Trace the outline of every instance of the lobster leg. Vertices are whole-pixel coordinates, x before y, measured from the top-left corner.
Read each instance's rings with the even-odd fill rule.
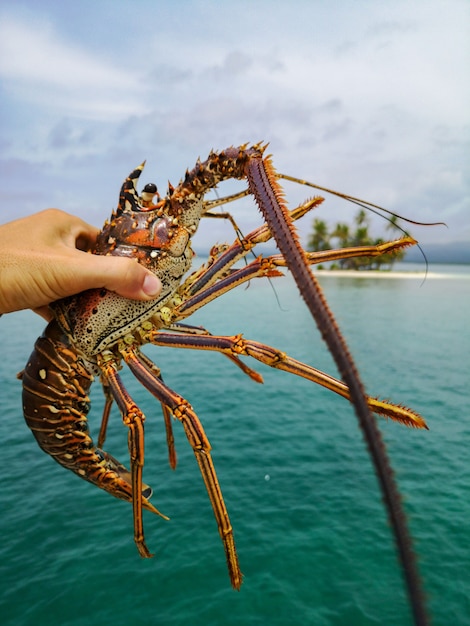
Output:
[[[191,295],[212,284],[218,279],[226,275],[231,267],[240,259],[244,258],[257,244],[267,242],[273,237],[267,225],[266,223],[249,233],[246,237],[237,239],[204,271],[200,271],[196,272],[196,277],[193,275],[189,277],[184,286],[184,290]],[[317,197],[307,201],[290,212],[291,219],[295,221],[323,202],[323,198]]]
[[[264,243],[272,239],[273,235],[266,223],[249,233],[246,237],[238,238],[232,245],[227,247],[220,256],[203,272],[202,268],[189,278],[185,285],[187,293],[193,295],[203,287],[213,284],[218,278],[223,277],[234,263],[247,255],[250,250],[260,243]],[[315,264],[362,256],[377,256],[398,251],[408,246],[416,245],[416,241],[410,235],[396,240],[376,245],[351,247],[343,249],[312,252],[306,252],[306,258],[310,264]],[[290,219],[295,222],[324,201],[322,197],[314,197],[289,212]],[[221,217],[231,220],[238,235],[241,235],[238,227],[229,213],[215,214],[205,212],[204,217]],[[278,266],[288,267],[286,259],[281,255],[273,255],[270,259]],[[214,202],[230,201],[247,194],[243,192]]]
[[[100,429],[97,444],[98,448],[102,448],[106,439],[106,435],[111,409],[113,402],[113,395],[110,390],[109,385],[104,381],[102,381],[102,385],[103,391],[105,397],[105,401]]]
[[[145,558],[149,558],[153,556],[145,545],[143,526],[142,503],[142,474],[144,462],[144,423],[145,417],[134,402],[125,388],[117,372],[112,360],[99,359],[99,365],[109,385],[112,394],[117,403],[122,414],[124,424],[129,428],[128,441],[131,463],[132,500],[134,524],[134,539],[140,555]]]
[[[189,298],[185,295],[183,302],[174,309],[175,318],[184,319],[209,302],[240,285],[255,278],[266,277],[273,278],[283,276],[275,267],[288,267],[288,263],[282,255],[273,255],[266,257],[259,257],[241,269],[232,270],[230,274],[216,281],[211,280],[209,286],[205,286],[205,273],[202,273],[197,282],[198,291],[191,285],[187,291],[192,294]],[[376,256],[401,249],[409,245],[413,245],[416,241],[408,237],[394,241],[372,246],[364,246],[353,248],[354,253],[349,254],[349,249],[331,250],[316,253],[305,253],[307,262],[312,264],[352,257],[363,256]],[[222,274],[227,272],[219,267],[218,272]],[[212,270],[213,265],[208,272]]]
[[[121,347],[120,351],[129,368],[140,382],[165,406],[169,407],[175,417],[182,422],[187,438],[193,450],[201,472],[214,512],[219,532],[224,546],[229,573],[232,585],[235,589],[239,589],[242,581],[242,575],[240,569],[233,536],[233,531],[210,453],[211,447],[200,421],[190,404],[182,397],[165,385],[161,379],[151,370],[147,366],[145,360],[131,348]]]
[[[270,346],[254,341],[246,339],[240,335],[230,337],[226,336],[184,334],[160,333],[151,331],[145,336],[149,343],[169,347],[204,350],[219,352],[231,358],[239,367],[241,362],[237,360],[240,355],[249,356],[272,368],[282,370],[309,380],[351,401],[349,389],[343,382],[313,367],[301,362]],[[383,401],[367,396],[367,402],[370,410],[377,414],[393,420],[410,427],[428,429],[425,421],[417,412],[403,406]],[[260,378],[255,378],[250,371],[245,372],[258,383]]]
[[[176,469],[177,462],[172,425],[172,413],[170,408],[163,403],[161,403],[163,416],[165,425],[167,443],[169,460],[169,464],[172,469]],[[152,374],[152,376],[157,377],[162,383],[161,371],[146,355],[139,351],[139,357],[140,361]]]
[[[263,383],[263,377],[259,373],[248,366],[242,361],[240,359],[238,355],[225,352],[224,355],[226,356],[249,377],[256,383]],[[184,324],[174,323],[168,330],[193,336],[197,335],[210,337],[213,336],[210,332],[203,328]],[[158,338],[162,336],[160,333],[156,335],[151,335],[156,337],[155,345],[158,345]],[[148,339],[149,343],[153,343],[153,339]],[[176,336],[171,333],[169,336],[173,338]]]
[[[399,239],[374,245],[353,247],[341,249],[334,249],[322,251],[310,252],[306,252],[307,259],[310,265],[339,260],[364,256],[369,257],[374,257],[396,252],[417,243],[412,237],[407,236]],[[286,261],[282,255],[274,255],[269,258],[278,266],[287,266]]]
[[[195,272],[186,280],[181,289],[185,302],[177,309],[181,314],[184,310],[186,317],[209,301],[244,282],[256,277],[273,277],[282,275],[275,271],[275,267],[287,267],[288,263],[283,255],[273,255],[265,258],[260,257],[242,270],[231,270],[232,266],[239,260],[245,257],[258,243],[265,243],[274,237],[266,223],[251,232],[246,237],[237,239],[229,246],[225,247],[217,257],[211,259],[207,267],[203,266]],[[306,261],[311,265],[360,256],[376,256],[397,251],[417,243],[412,237],[407,236],[393,241],[371,246],[360,246],[352,248],[314,252],[305,252]],[[292,221],[296,221],[324,201],[322,197],[314,197],[289,212],[289,216]],[[237,199],[248,192],[242,192],[231,197],[215,201],[215,203]],[[213,290],[206,291],[202,295],[203,290],[213,286]],[[229,217],[233,221],[230,214],[223,214],[224,217]],[[235,223],[234,227],[238,234],[239,230]],[[203,217],[213,216],[210,212]],[[190,296],[195,296],[195,300],[191,300]],[[219,284],[223,278],[224,282]]]
[[[107,428],[112,404],[114,397],[106,381],[102,381],[102,385],[105,397],[105,403],[103,411],[102,420],[97,444],[98,448],[102,448],[105,441]],[[169,457],[170,468],[175,469],[177,463],[171,419],[171,412],[168,407],[162,404],[162,410],[166,432],[167,442]],[[157,376],[161,378],[161,373],[159,368],[150,360],[144,354],[140,353],[141,358],[146,364]]]

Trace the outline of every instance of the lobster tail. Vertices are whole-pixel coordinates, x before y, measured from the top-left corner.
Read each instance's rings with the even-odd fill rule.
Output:
[[[132,490],[130,472],[118,461],[106,452],[96,447],[90,435],[87,417],[90,405],[88,392],[94,377],[85,363],[71,346],[69,340],[56,321],[52,321],[38,339],[33,352],[22,375],[23,383],[23,409],[26,422],[43,451],[53,457],[56,462],[116,497],[132,503]],[[142,485],[143,506],[154,512],[159,513],[147,499],[151,494],[151,487]]]

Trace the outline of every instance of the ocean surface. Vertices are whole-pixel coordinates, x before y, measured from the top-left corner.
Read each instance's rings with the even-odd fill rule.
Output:
[[[178,466],[175,472],[168,467],[163,421],[158,403],[126,373],[127,386],[147,415],[145,480],[154,487],[153,503],[172,520],[167,521],[146,512],[144,520],[148,546],[156,558],[141,560],[132,540],[132,508],[64,470],[39,449],[21,414],[21,383],[14,377],[24,366],[44,322],[29,311],[1,317],[0,424],[2,487],[0,493],[0,624],[18,626],[56,626],[223,625],[405,626],[412,623],[402,576],[375,475],[352,409],[348,402],[306,380],[250,362],[264,376],[264,386],[254,383],[227,359],[214,353],[147,347],[146,352],[161,367],[166,382],[191,402],[205,426],[235,533],[244,580],[240,593],[231,589],[220,539],[197,465],[179,422],[175,426]],[[350,346],[369,394],[411,406],[425,416],[430,431],[411,430],[383,419],[379,421],[406,506],[428,600],[429,611],[436,626],[470,625],[470,267],[430,266],[430,275],[403,273],[386,277],[319,274],[321,283]],[[335,367],[290,277],[255,281],[210,304],[189,320],[219,334],[238,334],[278,347],[296,358],[336,375]],[[115,411],[105,448],[127,465],[127,433]],[[91,428],[96,434],[103,402],[99,382],[92,386]]]

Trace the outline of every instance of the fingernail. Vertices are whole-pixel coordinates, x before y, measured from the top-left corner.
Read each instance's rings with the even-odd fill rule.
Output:
[[[148,273],[145,278],[143,284],[143,289],[144,293],[148,296],[153,297],[157,296],[161,292],[162,286],[161,282],[154,274]]]

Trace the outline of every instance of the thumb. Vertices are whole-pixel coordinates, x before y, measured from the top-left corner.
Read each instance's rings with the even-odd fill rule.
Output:
[[[119,257],[107,256],[99,256],[89,255],[88,258],[96,262],[95,270],[99,270],[96,276],[96,280],[100,283],[96,287],[104,287],[109,290],[115,292],[124,297],[132,299],[148,300],[156,298],[160,293],[162,289],[162,284],[158,277],[138,263],[136,260]]]

